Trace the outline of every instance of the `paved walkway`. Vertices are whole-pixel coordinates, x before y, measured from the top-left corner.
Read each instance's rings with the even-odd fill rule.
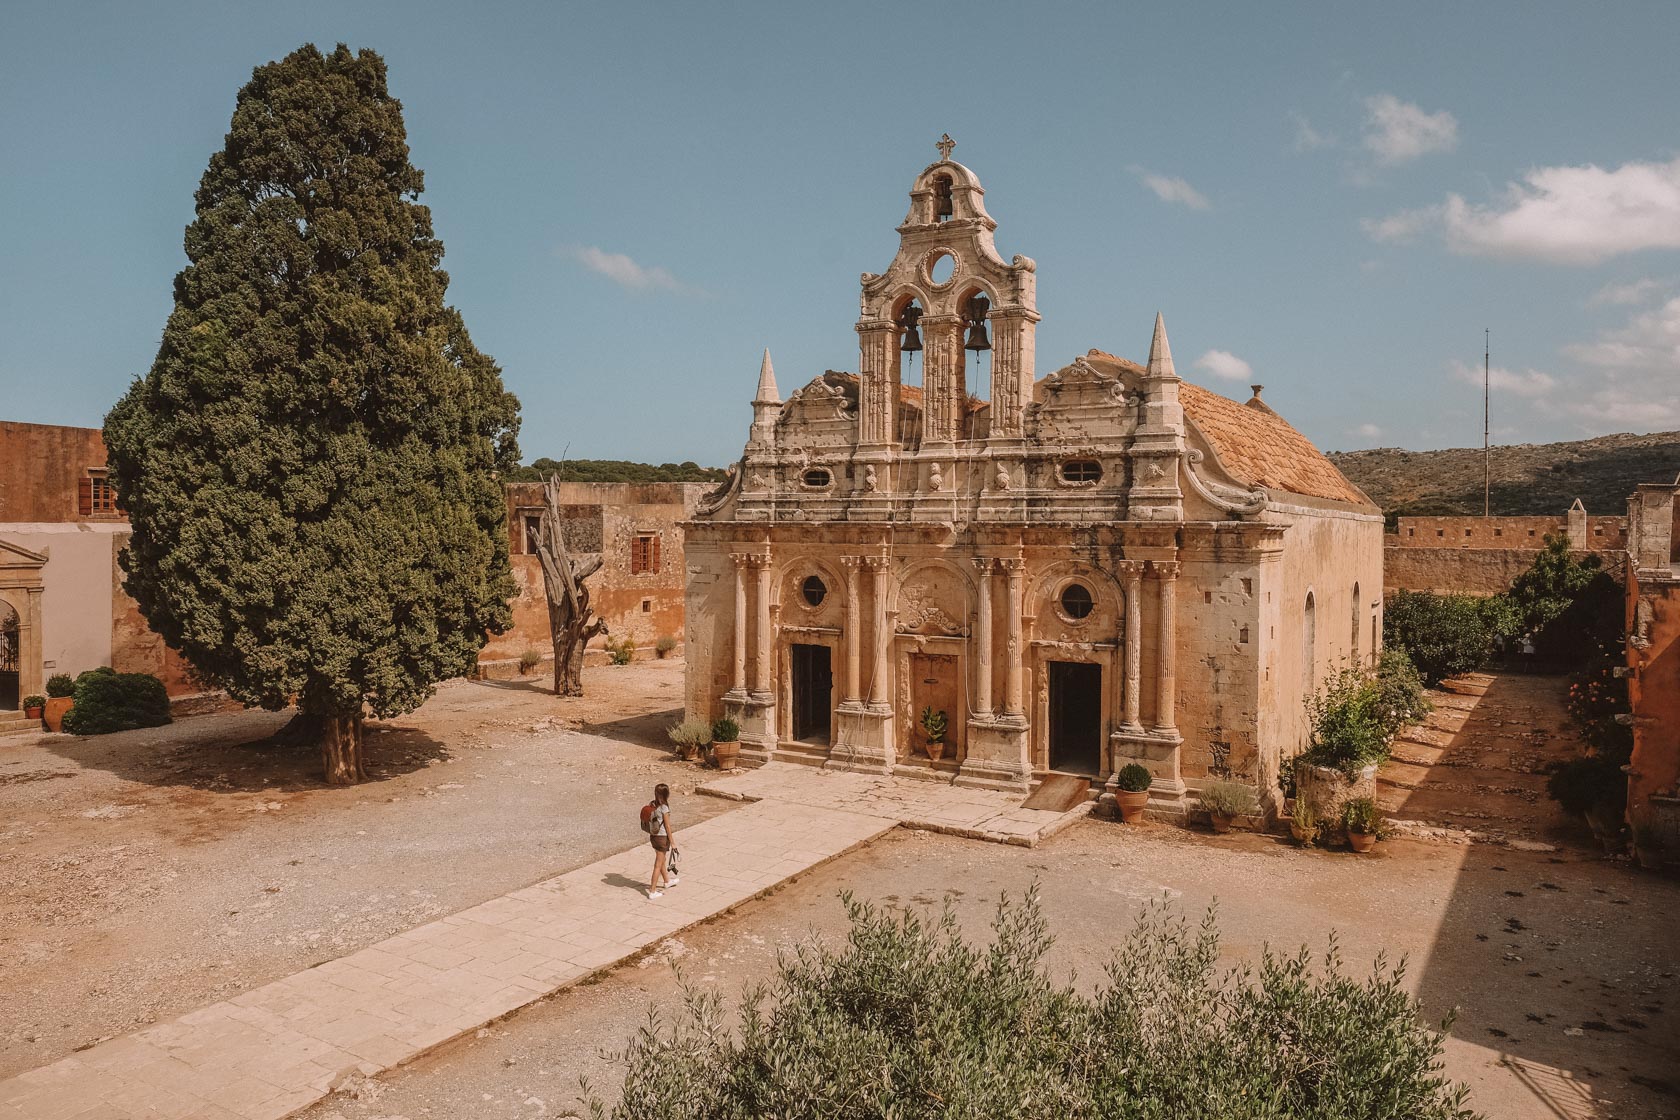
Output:
[[[783,802],[819,808],[844,807],[847,811],[883,817],[905,826],[973,838],[1031,847],[1090,813],[1095,803],[1088,801],[1064,813],[1022,808],[1022,795],[952,786],[948,781],[922,780],[826,770],[799,764],[773,762],[767,765],[721,777],[700,787],[697,792],[739,800]]]
[[[0,1120],[188,1120],[278,1120],[324,1096],[351,1070],[367,1076],[389,1068],[616,963],[892,829],[894,818],[787,801],[762,801],[678,832],[684,871],[681,884],[654,901],[643,895],[652,855],[645,845],[385,940],[362,951],[0,1082]]]

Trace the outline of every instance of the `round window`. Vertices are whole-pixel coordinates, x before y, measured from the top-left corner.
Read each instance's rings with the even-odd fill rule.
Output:
[[[955,258],[949,251],[940,251],[930,258],[927,263],[926,270],[928,280],[936,287],[942,287],[952,280],[955,269]]]
[[[802,477],[804,485],[809,488],[826,488],[831,484],[832,478],[830,472],[825,468],[812,468],[805,471]]]
[[[1094,600],[1088,588],[1078,583],[1071,583],[1062,591],[1060,598],[1060,604],[1062,611],[1067,617],[1077,620],[1083,619],[1090,615],[1094,608]]]
[[[812,575],[805,580],[802,585],[802,593],[805,600],[812,607],[818,606],[824,601],[827,592],[826,585],[818,576]]]

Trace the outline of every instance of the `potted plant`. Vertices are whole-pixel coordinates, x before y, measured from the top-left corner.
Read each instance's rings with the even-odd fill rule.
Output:
[[[47,699],[43,709],[43,717],[49,730],[55,732],[62,732],[64,716],[72,708],[75,685],[74,679],[67,674],[52,675],[47,682]]]
[[[1317,839],[1321,830],[1320,823],[1311,804],[1305,798],[1296,798],[1292,805],[1290,828],[1293,837],[1302,847],[1310,847]]]
[[[737,767],[740,750],[739,735],[739,725],[731,718],[725,717],[715,721],[712,725],[710,734],[713,760],[721,770],[732,770]]]
[[[935,712],[930,705],[922,710],[919,722],[923,733],[925,750],[930,760],[939,761],[945,752],[945,739],[948,723],[947,715],[943,710]]]
[[[1343,823],[1347,833],[1349,844],[1355,852],[1365,853],[1371,850],[1379,838],[1380,818],[1374,799],[1361,797],[1348,800],[1344,806]]]
[[[664,660],[676,647],[677,641],[673,635],[662,635],[656,640],[655,647],[656,657]]]
[[[47,698],[39,695],[31,695],[24,698],[22,702],[22,707],[26,718],[37,720],[41,719]]]
[[[1253,788],[1245,784],[1225,781],[1211,781],[1202,788],[1199,795],[1201,807],[1208,812],[1215,833],[1226,833],[1230,831],[1236,817],[1251,815],[1258,806],[1258,798]]]
[[[1388,757],[1397,717],[1377,678],[1360,667],[1348,667],[1339,672],[1308,700],[1312,745],[1295,759],[1296,801],[1305,801],[1323,827],[1339,827],[1349,799],[1374,796],[1377,766]]]
[[[1124,823],[1135,823],[1142,820],[1149,798],[1149,791],[1153,778],[1148,769],[1137,763],[1129,763],[1118,772],[1115,779],[1116,786],[1115,801]]]
[[[676,746],[679,757],[686,761],[693,761],[712,741],[712,725],[701,719],[686,719],[668,728],[667,735]]]

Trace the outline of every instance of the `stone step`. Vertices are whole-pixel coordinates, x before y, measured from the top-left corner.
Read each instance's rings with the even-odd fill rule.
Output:
[[[17,735],[37,733],[43,731],[43,723],[38,719],[32,719],[22,716],[18,716],[14,718],[0,717],[0,736]]]
[[[799,744],[779,746],[776,752],[776,760],[794,764],[822,768],[829,759],[829,748],[826,746]]]

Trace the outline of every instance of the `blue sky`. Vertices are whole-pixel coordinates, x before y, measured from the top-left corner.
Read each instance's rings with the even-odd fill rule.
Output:
[[[93,426],[156,352],[197,181],[253,68],[308,42],[375,48],[386,57],[452,279],[450,297],[523,402],[525,455],[729,462],[744,442],[761,348],[770,347],[784,394],[828,368],[856,369],[857,276],[891,260],[911,181],[947,130],[985,186],[1001,252],[1039,263],[1039,376],[1095,346],[1143,359],[1156,310],[1164,312],[1180,373],[1241,399],[1260,380],[1268,401],[1323,447],[1479,445],[1482,328],[1493,330],[1495,441],[1528,442],[1680,426],[1680,5],[1068,5],[738,4],[0,3],[0,418]]]

